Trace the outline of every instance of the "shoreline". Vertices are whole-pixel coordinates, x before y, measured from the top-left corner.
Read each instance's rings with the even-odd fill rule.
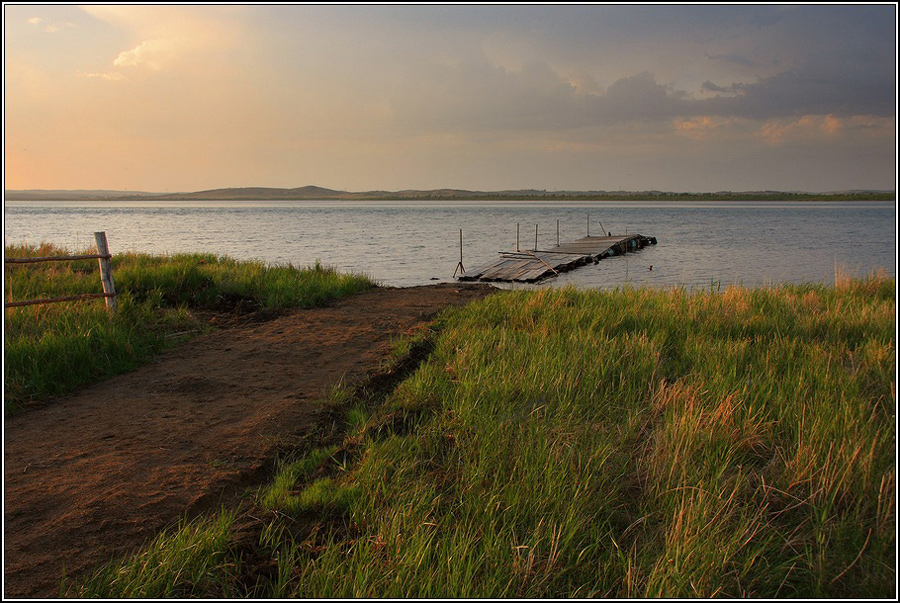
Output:
[[[798,195],[794,196],[708,195],[669,195],[628,197],[624,196],[594,196],[554,195],[529,197],[523,196],[474,196],[470,197],[434,196],[401,197],[397,196],[375,197],[282,197],[261,198],[255,196],[245,197],[203,197],[167,195],[159,196],[130,196],[108,197],[90,196],[65,198],[54,196],[4,196],[4,202],[143,202],[254,202],[258,203],[298,201],[331,203],[336,202],[497,202],[505,203],[532,202],[560,203],[571,202],[585,203],[598,202],[630,203],[663,202],[729,202],[742,203],[765,202],[799,203],[806,202],[836,203],[881,202],[897,202],[895,194],[878,195]]]

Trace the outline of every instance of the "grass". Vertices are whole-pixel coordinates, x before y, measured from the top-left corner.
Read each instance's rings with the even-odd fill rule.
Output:
[[[382,401],[352,400],[343,389],[333,408],[345,411],[346,440],[286,463],[256,501],[264,523],[254,551],[269,562],[270,572],[235,572],[233,560],[218,562],[231,546],[222,540],[216,550],[195,549],[213,577],[202,583],[174,577],[166,592],[209,597],[252,582],[252,596],[404,598],[706,597],[893,598],[896,583],[895,282],[875,276],[828,286],[813,285],[697,292],[630,289],[607,292],[560,289],[506,292],[443,315],[431,336],[430,356]],[[127,594],[94,579],[68,592],[82,596]],[[133,574],[140,557],[117,564],[104,575]]]
[[[246,312],[255,310],[274,311],[297,307],[309,307],[374,286],[370,279],[361,275],[345,275],[319,265],[300,270],[291,266],[268,266],[258,262],[242,262],[206,254],[185,254],[164,256],[128,253],[115,255],[112,260],[118,310],[114,315],[107,312],[102,301],[88,301],[10,308],[5,310],[5,412],[16,412],[29,403],[68,392],[81,385],[131,369],[186,336],[208,327],[196,314],[200,311]],[[96,259],[6,266],[4,282],[6,301],[14,301],[101,292]],[[66,250],[49,245],[33,246],[5,246],[6,258],[69,255]]]
[[[235,578],[241,571],[240,556],[228,546],[236,514],[222,509],[214,515],[189,522],[183,522],[172,531],[162,533],[133,559],[133,564],[117,567],[109,566],[99,571],[83,588],[89,589],[99,598],[178,598],[198,589],[225,598],[246,594],[235,583]],[[68,584],[67,580],[60,591],[64,597]]]

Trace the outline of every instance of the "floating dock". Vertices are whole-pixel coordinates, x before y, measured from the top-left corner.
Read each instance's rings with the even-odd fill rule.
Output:
[[[589,264],[595,264],[604,258],[622,254],[644,248],[646,245],[657,244],[657,239],[639,234],[621,236],[589,236],[545,250],[523,250],[500,253],[500,259],[470,271],[464,271],[457,279],[464,281],[495,281],[531,283]]]

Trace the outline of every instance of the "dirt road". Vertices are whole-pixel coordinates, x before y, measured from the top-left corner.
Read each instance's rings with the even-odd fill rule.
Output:
[[[495,290],[488,286],[445,284],[410,288],[379,288],[318,309],[297,311],[269,321],[224,329],[195,339],[160,356],[155,362],[4,421],[5,529],[4,597],[57,597],[62,575],[75,576],[103,562],[132,550],[180,518],[217,506],[248,486],[265,479],[277,451],[297,446],[324,420],[324,409],[316,402],[339,378],[359,379],[377,370],[393,339],[424,327],[441,309],[486,296]]]

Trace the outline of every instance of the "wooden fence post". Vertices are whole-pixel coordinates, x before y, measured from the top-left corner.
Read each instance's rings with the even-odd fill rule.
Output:
[[[116,312],[116,303],[115,290],[112,275],[112,269],[107,239],[105,232],[95,232],[94,234],[98,253],[101,257],[98,259],[103,290],[106,295],[105,302],[108,309],[112,312]]]

